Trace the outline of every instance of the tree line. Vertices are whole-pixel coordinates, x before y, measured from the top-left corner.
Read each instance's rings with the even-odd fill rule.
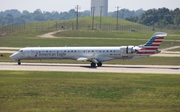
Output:
[[[179,26],[180,22],[180,10],[179,8],[173,9],[175,10],[170,10],[167,8],[160,8],[158,9],[150,9],[146,11],[145,11],[142,9],[140,9],[135,11],[131,11],[127,9],[122,9],[118,11],[110,12],[108,14],[109,17],[113,17],[116,18],[118,12],[118,18],[120,18],[125,19],[129,21],[136,22],[149,26],[155,26],[162,27],[170,25],[174,25]],[[26,10],[25,10],[22,12],[19,11],[15,9],[10,10],[2,11],[0,13],[0,24],[3,25],[15,24],[17,23],[19,24],[24,23],[41,21],[56,20],[66,20],[74,18],[76,18],[76,11],[73,9],[72,9],[67,12],[62,12],[54,11],[50,12],[46,11],[42,11],[39,9],[35,10],[34,12],[30,12]],[[81,17],[90,16],[90,12],[89,10],[85,10],[87,11],[79,12],[79,17]]]
[[[160,8],[158,9],[150,9],[144,12],[140,17],[134,16],[126,18],[126,20],[134,22],[137,22],[145,25],[152,26],[157,26],[158,28],[165,27],[169,25],[179,26],[180,24],[180,10],[179,8],[173,9],[175,10],[170,10],[167,8]]]
[[[76,17],[76,11],[73,9],[69,10],[71,11],[65,12],[60,12],[60,13],[56,11],[49,12],[47,11],[42,11],[39,9],[35,10],[34,12],[30,12],[26,10],[24,10],[21,14],[21,12],[15,9],[11,9],[13,10],[7,10],[3,12],[2,10],[0,13],[0,24],[3,25],[14,24],[19,23],[23,23],[36,22],[40,21],[57,20],[66,20],[71,19]],[[79,18],[80,17],[89,16],[90,12],[91,11],[83,11],[85,12],[80,12]]]
[[[22,23],[35,22],[40,21],[57,20],[67,20],[71,19],[76,18],[76,11],[73,9],[72,9],[67,12],[62,12],[54,11],[50,12],[46,11],[42,11],[39,9],[35,10],[34,12],[30,12],[26,10],[25,10],[21,12],[15,9],[11,9],[13,10],[7,10],[3,12],[2,10],[0,13],[0,24],[3,25],[15,24],[18,23],[18,24]],[[119,12],[119,18],[126,18],[132,16],[136,16],[140,17],[141,15],[144,11],[142,9],[135,11],[131,11],[127,9],[121,9]],[[87,11],[79,12],[79,17],[81,17],[90,16],[90,12],[89,10],[85,10]],[[116,11],[112,12],[109,12],[109,17],[116,17]]]

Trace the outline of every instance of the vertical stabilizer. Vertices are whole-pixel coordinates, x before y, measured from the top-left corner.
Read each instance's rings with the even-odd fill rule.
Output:
[[[155,34],[143,45],[138,46],[140,47],[140,50],[136,53],[139,54],[145,54],[149,55],[158,53],[161,51],[158,51],[158,49],[162,42],[165,37],[169,35],[168,34],[164,32],[155,32],[157,33],[153,33]]]

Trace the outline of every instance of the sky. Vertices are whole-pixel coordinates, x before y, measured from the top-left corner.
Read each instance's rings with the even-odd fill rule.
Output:
[[[0,11],[3,11],[11,9],[16,9],[22,12],[23,10],[27,10],[31,12],[33,12],[37,9],[41,9],[41,11],[47,11],[51,12],[54,11],[63,12],[68,11],[71,9],[75,9],[76,5],[79,5],[80,7],[79,11],[81,11],[90,10],[91,0],[0,0]],[[110,12],[115,11],[117,6],[121,9],[125,8],[131,10],[137,10],[142,8],[142,9],[146,10],[154,8],[160,8],[165,7],[171,9],[180,8],[180,0],[108,0],[109,5],[108,7],[108,11]]]

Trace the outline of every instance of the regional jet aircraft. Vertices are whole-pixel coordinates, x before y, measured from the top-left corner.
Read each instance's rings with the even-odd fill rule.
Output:
[[[10,56],[11,59],[17,61],[19,66],[20,64],[21,66],[21,60],[34,60],[53,59],[70,59],[80,61],[87,61],[91,62],[91,66],[94,67],[97,65],[98,66],[102,66],[102,62],[103,62],[116,59],[132,59],[139,58],[156,54],[161,52],[158,49],[165,36],[167,36],[167,33],[161,32],[156,32],[146,43],[142,45],[136,46],[129,45],[129,46],[109,47],[35,47],[23,48],[18,51]]]

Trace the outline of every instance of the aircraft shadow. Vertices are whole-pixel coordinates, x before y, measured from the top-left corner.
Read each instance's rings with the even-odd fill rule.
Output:
[[[52,66],[57,67],[59,66],[64,67],[80,67],[92,69],[105,68],[131,68],[140,69],[144,68],[149,69],[168,69],[179,70],[180,68],[176,67],[162,67],[164,66],[156,67],[151,66],[153,67],[148,67],[141,65],[143,66],[116,66],[110,65],[112,66],[105,65],[101,67],[92,67],[88,65],[87,66],[85,65],[80,65],[76,64],[78,65],[74,64],[73,65],[69,64],[42,64],[44,63],[40,64],[35,64],[37,63],[31,64],[33,63],[29,64],[28,63],[24,64],[21,65],[25,66],[47,66],[54,67]]]
[[[47,66],[54,67],[52,66],[56,67],[60,66],[65,67],[80,67],[93,69],[97,69],[97,67],[93,67],[86,65],[88,66],[83,66],[77,65],[73,64],[75,65],[67,64],[42,64],[44,63],[40,64],[34,64],[36,63],[32,64],[33,63],[29,64],[27,63],[25,64],[21,64],[24,66]]]
[[[150,67],[143,67],[143,65],[141,66],[102,66],[103,68],[107,68],[105,67],[110,68],[133,68],[140,69],[144,68],[149,69],[147,68],[152,69],[168,69],[179,70],[180,68],[172,67],[152,67],[154,66]]]

